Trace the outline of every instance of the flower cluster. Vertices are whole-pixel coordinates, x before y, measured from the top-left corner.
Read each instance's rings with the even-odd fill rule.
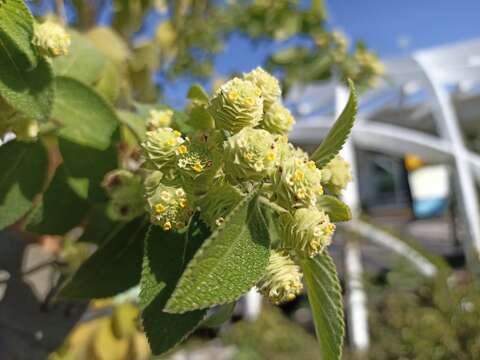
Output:
[[[338,196],[351,178],[348,165],[339,157],[334,158],[329,164],[321,168],[302,150],[289,143],[287,135],[295,121],[292,115],[282,103],[280,86],[277,79],[258,67],[241,78],[237,77],[223,84],[205,106],[213,120],[211,129],[199,129],[187,135],[165,126],[168,122],[157,120],[171,117],[170,113],[150,114],[151,126],[142,145],[145,161],[144,169],[150,172],[145,183],[147,207],[152,223],[161,226],[165,231],[185,228],[194,210],[199,211],[200,217],[212,230],[221,227],[228,215],[253,187],[260,187],[260,196],[268,204],[272,204],[274,224],[281,239],[272,243],[272,251],[265,275],[257,285],[258,290],[276,304],[293,299],[302,289],[301,272],[295,261],[300,257],[314,257],[329,245],[335,228],[320,200],[324,192]]]
[[[34,31],[34,35],[32,41],[38,52],[45,56],[52,57],[56,57],[68,54],[68,50],[71,42],[70,36],[61,25],[51,21],[47,21],[41,24],[35,24]]]
[[[106,174],[102,184],[110,199],[107,209],[107,212],[113,220],[128,221],[140,216],[144,212],[143,191],[143,186],[141,177],[127,170],[115,170]]]

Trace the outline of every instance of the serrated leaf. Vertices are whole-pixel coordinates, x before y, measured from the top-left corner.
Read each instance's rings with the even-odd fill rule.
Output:
[[[106,64],[106,58],[94,45],[89,39],[75,31],[69,29],[69,33],[71,37],[71,45],[69,48],[68,54],[54,58],[52,61],[52,65],[56,76],[63,76],[75,79],[87,85],[91,85],[98,80]]]
[[[2,159],[2,171],[0,171],[0,229],[10,225],[17,221],[31,209],[34,197],[40,193],[44,184],[47,172],[48,161],[46,151],[40,142],[30,143],[12,141],[0,146],[0,159]]]
[[[89,87],[74,79],[63,77],[57,77],[56,82],[57,90],[53,112],[53,117],[63,125],[59,132],[59,136],[74,143],[86,146],[100,150],[105,150],[110,146],[112,136],[118,125],[118,120],[114,111],[104,100]]]
[[[303,272],[307,290],[308,297],[311,308],[318,340],[320,344],[320,349],[321,359],[326,360],[340,360],[341,358],[345,329],[341,289],[334,262],[328,253],[325,251],[314,258],[300,258],[300,264]]]
[[[198,222],[196,216],[190,224],[187,234],[169,233],[162,231],[160,227],[152,226],[145,240],[145,246],[140,298],[140,305],[143,310],[142,317],[144,328],[152,350],[155,355],[160,355],[171,349],[180,342],[200,324],[206,315],[206,310],[197,310],[180,314],[170,314],[163,311],[165,304],[172,293],[186,265],[201,245],[209,233],[205,225]]]
[[[32,45],[33,31],[33,18],[23,0],[5,0],[0,3],[0,38],[4,42],[8,42],[16,46],[25,58],[25,65],[21,68],[33,68],[37,66],[38,58]]]
[[[343,146],[347,139],[353,126],[357,110],[357,96],[353,82],[349,79],[350,96],[346,105],[341,114],[320,145],[311,156],[311,159],[314,160],[319,168],[323,167],[325,165],[337,155]]]
[[[115,142],[113,140],[109,147],[103,151],[70,141],[59,137],[58,143],[66,173],[72,182],[75,181],[83,187],[82,192],[76,191],[80,196],[94,202],[104,202],[108,199],[101,184],[106,173],[118,167],[118,156]],[[118,138],[117,132],[111,137],[114,139]]]
[[[328,195],[325,195],[318,197],[317,202],[318,206],[322,208],[329,216],[330,220],[333,222],[338,222],[347,221],[351,220],[352,216],[350,208],[338,198],[334,196]]]
[[[71,186],[63,165],[60,165],[57,169],[53,179],[43,196],[41,204],[35,211],[35,214],[31,217],[36,220],[30,222],[27,228],[30,231],[40,234],[51,234],[62,235],[76,226],[77,226],[86,214],[89,208],[88,202],[81,198]]]
[[[188,265],[164,311],[175,313],[181,313],[192,310],[205,308],[234,301],[248,291],[263,276],[269,257],[269,236],[265,221],[260,211],[256,192],[252,192],[250,196],[246,197],[231,213],[226,219],[224,224],[208,238]]]
[[[30,70],[22,68],[22,54],[13,45],[8,43],[6,39],[0,38],[0,95],[7,103],[18,111],[31,118],[43,121],[47,121],[51,113],[54,94],[53,74],[49,63],[43,58],[39,58],[37,66]]]
[[[208,103],[209,99],[208,93],[204,90],[202,86],[198,84],[193,84],[189,89],[187,94],[187,98],[191,100],[197,101],[201,103]]]
[[[90,299],[111,297],[138,284],[140,280],[143,254],[143,241],[148,228],[146,219],[138,218],[118,228],[114,228],[107,241],[90,257],[84,262],[73,276],[63,285],[56,297],[62,298],[77,299]]]

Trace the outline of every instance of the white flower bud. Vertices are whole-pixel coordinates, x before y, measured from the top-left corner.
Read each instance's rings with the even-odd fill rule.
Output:
[[[270,132],[274,134],[284,134],[288,133],[291,129],[295,122],[295,121],[290,111],[279,102],[274,102],[266,111],[263,118],[261,123],[261,127]]]
[[[318,196],[323,194],[323,188],[321,184],[322,174],[313,161],[309,160],[308,155],[300,149],[296,149],[290,144],[280,143],[279,148],[280,162],[278,168],[272,177],[273,191],[277,202],[282,206],[288,208],[306,207],[315,206],[317,201]]]
[[[313,257],[324,250],[323,249],[331,243],[331,239],[335,229],[335,225],[331,223],[327,214],[321,210],[314,208],[301,208],[294,211],[293,215],[288,213],[280,215],[280,221],[279,226],[282,237],[282,248],[296,250],[299,255],[307,257]]]
[[[152,109],[154,110],[150,110],[149,115],[147,119],[147,127],[149,130],[153,130],[159,128],[167,127],[171,125],[173,114],[174,114],[172,110],[168,109],[160,110],[156,110]]]
[[[278,305],[282,303],[294,300],[303,288],[302,279],[302,274],[300,269],[286,252],[271,250],[270,255],[269,262],[266,268],[266,272],[257,285],[259,292],[270,300],[273,304]]]
[[[245,179],[258,180],[271,175],[275,168],[277,157],[276,144],[272,135],[266,131],[261,129],[256,129],[246,128],[227,139],[224,144],[225,156],[225,171],[226,175],[234,179],[239,180]]]
[[[338,155],[334,158],[321,170],[322,174],[322,182],[329,191],[338,196],[345,188],[352,179],[351,171],[349,163],[344,160],[340,155]]]
[[[146,140],[141,144],[146,158],[154,164],[156,168],[161,169],[175,165],[176,153],[179,147],[186,141],[181,137],[181,133],[170,128],[158,128],[154,130],[146,132]]]
[[[227,130],[233,133],[238,132],[246,127],[256,127],[262,118],[263,110],[263,99],[260,91],[252,82],[238,78],[234,78],[223,85],[211,100],[210,105],[208,109],[215,121],[216,127],[219,129]]]
[[[248,73],[244,74],[243,78],[255,84],[260,90],[263,98],[264,104],[264,111],[268,110],[272,105],[280,100],[281,96],[281,89],[278,80],[260,67],[256,68]]]
[[[34,35],[32,41],[33,44],[39,52],[43,55],[51,57],[57,57],[61,55],[66,55],[71,42],[70,36],[61,25],[58,24],[51,21],[47,21],[41,24],[35,24],[34,29]]]
[[[154,192],[147,195],[147,208],[150,214],[151,222],[154,224],[159,225],[166,231],[174,229],[182,229],[187,225],[193,211],[187,198],[187,195],[183,188],[167,186],[160,183]]]

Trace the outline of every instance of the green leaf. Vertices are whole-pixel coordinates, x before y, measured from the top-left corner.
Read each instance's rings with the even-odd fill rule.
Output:
[[[120,94],[120,89],[121,87],[119,70],[117,66],[113,62],[109,61],[105,66],[98,81],[95,86],[95,90],[105,99],[111,103],[111,104],[115,104]]]
[[[2,169],[0,172],[0,230],[12,224],[26,214],[31,209],[35,195],[40,194],[46,178],[48,163],[46,151],[40,142],[29,143],[12,141],[0,146],[0,158],[2,162]]]
[[[100,150],[105,150],[110,146],[112,136],[118,125],[118,120],[115,113],[102,97],[97,94],[89,87],[76,80],[64,77],[58,77],[56,80],[57,92],[53,112],[53,117],[63,125],[59,132],[59,136],[74,143],[86,146]]]
[[[108,238],[91,257],[84,262],[70,280],[67,281],[60,290],[57,297],[61,298],[78,299],[85,299],[104,298],[113,296],[130,288],[138,284],[140,280],[143,252],[143,241],[148,228],[146,219],[140,218],[127,223],[123,226],[113,228]]]
[[[187,96],[188,99],[202,103],[208,103],[209,99],[208,93],[204,90],[202,86],[198,84],[193,84],[188,91]]]
[[[99,51],[95,47],[88,38],[72,30],[68,30],[71,37],[71,44],[67,55],[57,57],[52,60],[52,65],[56,76],[63,76],[72,78],[81,82],[87,85],[91,85],[98,80],[106,64],[106,57]]]
[[[335,266],[328,252],[325,251],[314,258],[300,258],[300,264],[304,274],[304,279],[306,284],[308,297],[312,311],[316,332],[320,345],[321,358],[324,360],[341,360],[343,341],[345,330],[341,289]]]
[[[35,214],[31,216],[34,220],[28,224],[28,230],[40,234],[51,234],[62,235],[79,224],[86,214],[89,208],[88,202],[80,197],[70,184],[63,165],[60,165],[57,169],[53,179],[46,192],[44,193],[41,205],[35,210]]]
[[[49,63],[43,58],[39,58],[37,66],[31,70],[26,70],[22,68],[22,54],[4,39],[0,38],[0,94],[9,105],[27,116],[38,120],[47,121],[52,110],[54,91],[53,75]]]
[[[328,195],[324,195],[319,197],[318,198],[318,206],[322,208],[329,216],[330,220],[333,222],[338,222],[347,221],[351,220],[352,216],[350,208],[338,198],[334,196]]]
[[[118,158],[116,144],[113,142],[108,148],[103,151],[63,139],[59,138],[58,142],[60,151],[63,158],[65,170],[69,178],[85,187],[82,192],[76,191],[80,196],[94,202],[103,202],[107,200],[106,194],[101,184],[106,173],[118,167]],[[115,140],[118,136],[116,132],[113,137]]]
[[[249,290],[263,276],[269,257],[269,236],[265,221],[260,211],[256,192],[252,192],[250,196],[246,197],[232,212],[226,219],[225,223],[208,238],[187,267],[166,307],[165,311],[173,313],[181,313],[191,310],[205,308],[234,301]]]
[[[33,18],[23,0],[8,0],[0,2],[0,41],[14,45],[19,49],[25,58],[26,65],[21,68],[33,68],[37,66],[38,58],[32,45],[33,31]]]
[[[337,155],[343,146],[347,139],[353,126],[357,109],[357,97],[353,82],[349,79],[350,96],[346,105],[341,114],[320,145],[311,156],[311,159],[314,160],[319,168],[323,167],[325,165]]]
[[[133,113],[127,111],[119,110],[117,113],[121,123],[125,124],[135,135],[139,141],[143,141],[145,138],[146,128],[146,124],[145,119]]]
[[[116,222],[110,218],[107,214],[105,205],[95,205],[86,220],[86,224],[83,233],[78,241],[92,243],[97,245],[101,245],[105,243],[108,239],[109,235],[112,231],[116,231],[115,228],[122,228],[125,224],[118,222]]]
[[[174,232],[166,233],[157,226],[152,226],[145,240],[145,246],[140,298],[140,305],[143,310],[142,315],[143,325],[153,353],[158,356],[171,349],[189,335],[202,321],[206,314],[206,310],[197,310],[180,314],[170,314],[163,311],[165,304],[172,293],[187,263],[193,256],[209,233],[205,225],[200,223],[194,218],[191,222],[187,234],[179,234]]]
[[[213,309],[216,311],[206,319],[202,324],[203,326],[210,327],[216,327],[220,326],[230,319],[232,315],[235,308],[236,302],[229,303],[218,306],[218,309]]]

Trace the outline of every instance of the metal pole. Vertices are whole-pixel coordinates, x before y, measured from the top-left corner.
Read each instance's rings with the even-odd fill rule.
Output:
[[[437,74],[443,69],[437,69],[434,65],[430,64],[429,58],[427,54],[418,53],[413,57],[423,71],[433,104],[433,112],[441,137],[449,141],[452,146],[452,153],[454,160],[455,174],[458,185],[459,200],[468,230],[469,236],[468,240],[463,245],[468,265],[473,272],[480,273],[480,264],[479,260],[480,250],[480,215],[477,190],[476,191],[474,176],[469,161],[469,154],[463,142],[463,138],[455,111],[448,92],[444,85],[439,80]]]
[[[360,354],[365,352],[369,346],[367,298],[363,285],[363,269],[361,261],[361,251],[358,243],[347,236],[344,251],[344,261],[346,281],[347,314],[348,320],[350,344],[356,353]],[[350,163],[353,179],[353,181],[348,185],[343,194],[343,200],[351,209],[353,218],[358,217],[360,206],[360,199],[358,187],[358,174],[353,143],[349,139],[344,146],[341,152],[342,157]],[[335,92],[335,113],[338,118],[348,100],[348,93],[345,87],[341,86],[337,86]]]

